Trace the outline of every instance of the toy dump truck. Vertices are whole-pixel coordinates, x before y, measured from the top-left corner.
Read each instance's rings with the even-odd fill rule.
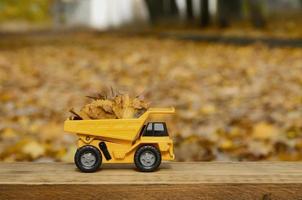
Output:
[[[145,113],[138,118],[132,119],[108,119],[86,120],[73,120],[69,119],[64,122],[64,131],[74,133],[76,133],[78,137],[78,148],[74,158],[76,166],[83,172],[94,172],[101,166],[102,162],[107,163],[134,163],[139,170],[145,172],[150,172],[156,170],[160,165],[162,160],[174,160],[173,142],[169,135],[165,122],[152,122],[149,120],[151,116],[161,114],[173,114],[176,110],[173,108],[149,108]]]

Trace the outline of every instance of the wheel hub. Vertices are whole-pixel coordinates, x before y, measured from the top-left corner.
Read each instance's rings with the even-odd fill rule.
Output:
[[[148,151],[143,153],[142,154],[140,158],[140,161],[143,165],[148,167],[152,166],[155,162],[156,158],[155,160],[155,155],[151,152]]]
[[[80,160],[81,158],[81,163],[86,167],[91,167],[95,164],[96,160],[96,158],[94,154],[90,152],[86,152],[88,153],[84,153],[81,157]]]

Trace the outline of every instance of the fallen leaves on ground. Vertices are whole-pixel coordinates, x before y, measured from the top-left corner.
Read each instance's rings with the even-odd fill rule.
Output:
[[[177,114],[168,123],[169,130],[175,141],[176,159],[180,161],[205,160],[302,160],[302,48],[270,48],[261,44],[242,46],[235,46],[223,44],[199,43],[158,38],[154,37],[100,33],[62,33],[60,34],[2,36],[0,42],[0,160],[11,161],[33,160],[38,161],[72,161],[75,148],[75,136],[63,132],[63,122],[68,116],[70,107],[79,108],[92,102],[84,96],[112,87],[133,94],[143,94],[154,106],[165,107],[176,106]],[[133,115],[133,112],[115,111],[109,102],[103,100],[101,104],[107,115],[111,113],[118,117]]]

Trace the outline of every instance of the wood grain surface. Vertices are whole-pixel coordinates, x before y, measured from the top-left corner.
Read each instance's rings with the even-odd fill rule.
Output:
[[[275,199],[288,200],[302,200],[302,162],[198,162],[194,163],[163,163],[158,171],[151,173],[144,173],[136,171],[133,165],[104,165],[98,172],[92,173],[82,173],[78,171],[73,163],[0,163],[0,200],[13,199],[86,199],[109,199],[203,199],[208,200],[215,199],[238,200],[242,199],[246,200],[250,199],[271,200]]]

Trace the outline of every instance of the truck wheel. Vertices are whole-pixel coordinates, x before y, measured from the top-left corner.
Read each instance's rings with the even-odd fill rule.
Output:
[[[137,149],[137,150],[134,157],[134,161],[136,166],[140,171],[145,172],[150,172],[154,171],[158,168],[161,163],[161,154],[159,150],[155,147],[150,145],[144,145]]]
[[[102,156],[99,150],[95,147],[90,145],[86,145],[78,149],[75,155],[74,160],[77,167],[83,172],[95,172],[100,166],[102,162]]]

